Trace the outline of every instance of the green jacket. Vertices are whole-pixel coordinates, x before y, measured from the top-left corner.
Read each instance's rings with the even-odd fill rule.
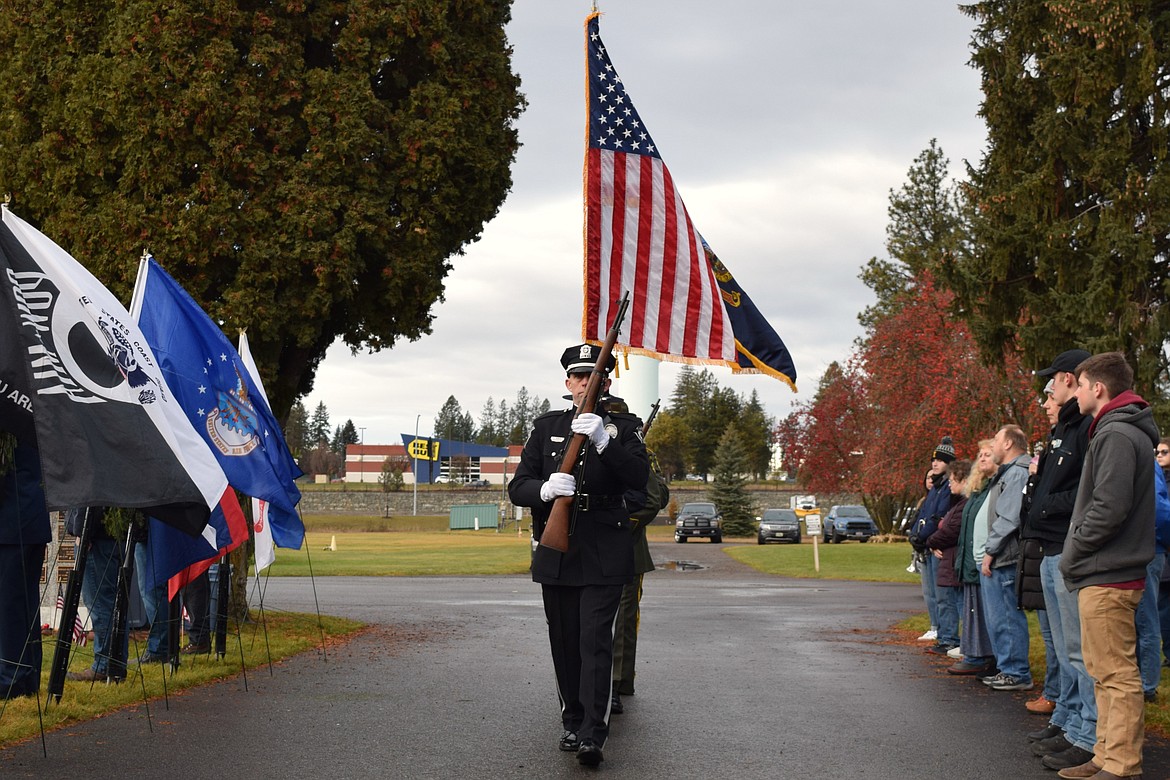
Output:
[[[975,517],[986,500],[991,486],[990,481],[984,488],[977,493],[972,495],[963,509],[961,529],[957,544],[954,566],[957,578],[964,584],[979,584],[980,570],[973,557],[973,537]]]

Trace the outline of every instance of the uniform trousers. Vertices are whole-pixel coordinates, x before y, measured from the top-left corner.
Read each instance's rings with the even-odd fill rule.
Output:
[[[613,639],[613,680],[614,692],[621,695],[632,695],[636,692],[634,686],[637,639],[640,622],[640,602],[643,592],[643,574],[637,574],[633,581],[623,587]]]
[[[600,585],[566,586],[542,584],[542,591],[564,728],[577,734],[580,740],[590,739],[602,747],[608,734],[608,721],[610,713],[614,623],[623,589],[623,585]]]

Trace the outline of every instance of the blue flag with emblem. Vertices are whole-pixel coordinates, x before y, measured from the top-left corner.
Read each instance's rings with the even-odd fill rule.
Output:
[[[305,531],[295,508],[301,496],[294,480],[302,474],[289,451],[280,428],[234,346],[187,292],[151,258],[143,258],[131,306],[141,330],[157,357],[170,388],[197,431],[209,445],[235,490],[266,501],[276,510],[272,517],[274,541],[280,546],[299,548]]]

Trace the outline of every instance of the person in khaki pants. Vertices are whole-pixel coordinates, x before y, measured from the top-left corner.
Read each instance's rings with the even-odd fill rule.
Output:
[[[1097,731],[1092,760],[1059,771],[1060,778],[1090,778],[1094,780],[1135,780],[1142,777],[1142,751],[1144,736],[1144,698],[1136,650],[1135,612],[1145,584],[1146,569],[1155,552],[1154,448],[1160,436],[1148,404],[1132,391],[1133,373],[1121,352],[1095,355],[1078,364],[1076,398],[1082,413],[1093,418],[1083,470],[1059,569],[1070,591],[1077,591],[1085,667],[1093,680],[1097,712]]]

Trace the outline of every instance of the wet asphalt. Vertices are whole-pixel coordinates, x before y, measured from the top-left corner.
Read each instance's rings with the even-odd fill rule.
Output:
[[[652,544],[655,562],[695,564],[659,570],[646,577],[636,688],[622,715],[615,715],[601,768],[589,770],[555,747],[561,731],[538,587],[525,577],[325,578],[318,580],[270,579],[265,608],[334,614],[369,622],[371,628],[350,642],[306,654],[240,677],[151,703],[149,719],[141,705],[59,731],[32,741],[0,751],[0,777],[198,778],[249,777],[323,778],[571,778],[601,774],[613,777],[747,778],[1054,779],[1031,754],[1024,734],[1047,723],[1022,706],[1031,693],[992,692],[976,680],[946,675],[947,661],[923,653],[923,645],[889,631],[891,624],[923,610],[919,589],[912,585],[789,580],[764,576],[727,558],[723,546],[694,542]],[[1170,749],[1164,740],[1148,739],[1145,778],[1170,778]]]

